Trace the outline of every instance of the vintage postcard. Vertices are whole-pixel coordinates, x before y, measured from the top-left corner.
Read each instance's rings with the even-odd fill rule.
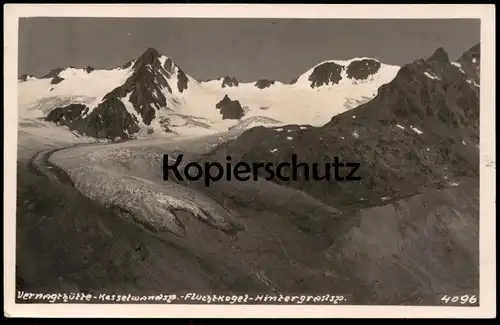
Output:
[[[18,5],[4,5],[4,217],[5,269],[4,314],[9,317],[227,317],[320,318],[343,317],[496,317],[495,266],[495,18],[493,5],[123,5]]]

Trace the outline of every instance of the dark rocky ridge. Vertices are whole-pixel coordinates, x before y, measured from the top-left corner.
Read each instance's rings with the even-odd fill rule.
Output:
[[[342,79],[341,73],[346,70],[347,77],[350,79],[361,80],[365,80],[378,72],[381,66],[381,63],[373,59],[361,59],[352,61],[347,67],[334,62],[325,62],[315,67],[308,78],[311,83],[311,88],[316,88],[318,87],[338,84]],[[298,76],[292,80],[290,84],[295,84],[300,76]]]
[[[24,81],[23,82],[28,80],[28,78],[36,78],[36,76],[29,74],[24,74],[20,76],[18,80],[20,81]]]
[[[181,93],[188,88],[188,78],[186,74],[181,70],[179,69],[177,77],[178,77],[178,81],[177,83],[178,89]]]
[[[51,84],[56,85],[54,84],[58,84],[64,80],[60,75],[61,72],[65,70],[64,68],[56,68],[51,70],[46,74],[41,77],[41,79],[51,79]],[[23,74],[19,79],[19,80],[24,81],[26,81],[28,77],[32,77],[36,78],[36,76],[35,75],[27,74]],[[86,67],[82,69],[88,73],[90,73],[95,70],[93,67],[89,66]],[[73,67],[75,66],[71,66],[68,68],[77,69],[79,68]]]
[[[54,76],[51,80],[51,84],[57,84],[63,81],[65,79],[63,78],[58,75],[56,76]]]
[[[323,127],[303,130],[288,127],[282,132],[261,127],[248,130],[237,139],[222,146],[205,158],[214,161],[229,155],[236,161],[277,163],[291,160],[292,153],[297,154],[300,159],[321,164],[333,161],[333,156],[339,156],[341,161],[359,162],[361,166],[357,174],[363,178],[360,182],[310,181],[305,180],[303,169],[299,169],[298,182],[277,182],[303,191],[335,206],[349,204],[362,198],[376,202],[383,197],[395,198],[414,195],[432,186],[447,186],[455,178],[466,177],[477,178],[479,171],[479,158],[476,146],[479,140],[479,90],[467,82],[467,77],[448,61],[447,56],[439,50],[427,60],[418,60],[401,68],[395,79],[380,88],[377,96],[371,101],[345,113],[336,116]],[[423,134],[413,131],[411,127],[417,127]],[[438,79],[429,78],[426,73],[433,75]],[[323,176],[325,169],[320,169]]]
[[[237,87],[239,84],[238,80],[236,78],[232,77],[224,76],[222,82],[222,88],[229,87]]]
[[[57,69],[53,69],[46,74],[47,75],[42,76],[42,79],[46,79],[53,78],[59,75],[59,73],[63,71],[65,69],[61,68],[55,68]]]
[[[168,108],[165,96],[163,95],[162,90],[165,89],[172,94],[172,88],[167,79],[174,73],[177,67],[178,84],[176,85],[180,93],[188,88],[188,79],[184,72],[168,58],[162,67],[160,60],[161,55],[156,49],[150,48],[136,60],[133,66],[134,72],[122,86],[116,88],[105,96],[104,99],[115,97],[123,98],[130,94],[130,101],[136,110],[141,116],[145,124],[149,125],[156,115],[156,109],[163,108]]]
[[[444,49],[445,48],[439,47],[427,60],[427,62],[432,62],[443,63],[449,63],[450,61],[449,57],[447,53]]]
[[[160,60],[161,54],[155,49],[149,48],[138,58],[125,64],[123,68],[133,68],[133,74],[126,80],[124,84],[117,87],[103,97],[103,102],[88,115],[84,115],[76,113],[85,110],[79,106],[71,105],[54,109],[47,117],[48,121],[66,125],[72,129],[92,137],[113,139],[117,137],[124,139],[129,139],[131,135],[139,131],[139,122],[136,117],[128,112],[123,103],[126,97],[130,95],[129,100],[145,124],[149,125],[156,115],[156,110],[161,108],[168,109],[167,101],[163,91],[172,92],[172,86],[177,88],[181,93],[188,88],[188,76],[168,57],[162,67]],[[177,76],[177,85],[170,85],[169,79],[175,72]],[[162,126],[166,132],[170,132],[167,121],[162,121]],[[90,73],[93,68],[89,67],[85,70]],[[53,77],[58,79],[58,74]]]
[[[88,110],[89,110],[87,106],[82,104],[70,104],[70,105],[56,109],[50,112],[46,117],[47,121],[53,122],[59,125],[67,126],[73,128],[76,123],[82,122],[83,116],[87,114]]]
[[[111,98],[104,101],[87,115],[89,108],[82,104],[73,104],[56,109],[49,113],[46,119],[59,125],[64,125],[85,135],[96,138],[115,140],[116,138],[123,139],[130,139],[131,135],[139,131],[138,122],[136,118],[127,111],[123,103],[117,98]]]
[[[163,67],[167,72],[169,77],[170,76],[175,72],[175,70],[176,66],[174,62],[169,58],[165,61]]]
[[[327,62],[322,64],[315,67],[313,71],[309,77],[309,81],[311,81],[311,88],[316,88],[325,85],[331,85],[338,84],[342,80],[341,73],[344,67],[333,62]]]
[[[127,62],[121,66],[120,67],[120,68],[125,69],[129,68],[133,63],[134,60],[131,60]]]
[[[188,78],[187,76],[182,69],[175,64],[170,58],[167,58],[163,67],[167,72],[167,76],[170,77],[174,74],[177,69],[177,87],[179,91],[181,93],[188,88]]]
[[[233,119],[237,120],[241,119],[244,115],[244,111],[239,101],[238,100],[234,100],[234,101],[229,98],[227,94],[226,94],[222,100],[216,104],[216,108],[219,109],[219,110],[223,117],[223,119]]]
[[[65,70],[62,68],[55,68],[57,69],[53,69],[41,78],[44,79],[51,79],[51,84],[57,84],[63,81],[65,79],[61,77],[60,78],[59,73]]]
[[[139,131],[138,122],[136,118],[128,112],[122,102],[116,98],[112,98],[106,100],[95,108],[88,117],[86,123],[86,128],[85,133],[92,137],[114,139],[118,138],[123,139],[129,139],[131,135]]]
[[[273,80],[262,79],[257,81],[256,81],[254,85],[258,88],[260,89],[264,89],[269,87],[274,84],[275,84],[275,81]]]
[[[50,84],[57,84],[64,80],[60,75],[61,72],[65,70],[64,68],[55,68],[50,71],[41,78],[42,79],[52,79]],[[86,72],[90,73],[96,69],[90,66],[88,66],[82,69]],[[72,66],[68,67],[74,69],[79,69],[79,68]]]
[[[161,65],[159,59],[161,55],[157,50],[150,48],[139,57],[133,66],[134,73],[126,80],[124,84],[114,89],[104,97],[104,100],[115,97],[120,98],[124,98],[130,93],[130,101],[147,126],[156,117],[156,107],[167,107],[166,97],[161,93],[164,88],[171,93],[172,89],[168,82],[167,77],[164,72],[165,71]]]
[[[359,80],[363,80],[367,79],[371,75],[376,74],[379,70],[381,66],[380,62],[374,60],[366,59],[361,60],[357,60],[352,62],[347,66],[346,71],[348,78],[353,79]]]

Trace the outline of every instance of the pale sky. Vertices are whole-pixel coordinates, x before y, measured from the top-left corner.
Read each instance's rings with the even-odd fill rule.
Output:
[[[452,59],[456,59],[465,51],[480,41],[480,21],[469,19],[404,20],[378,19],[261,19],[197,18],[37,18],[20,18],[19,35],[19,74],[29,73],[40,76],[55,68],[91,66],[97,68],[114,68],[140,55],[149,47],[155,48],[178,64],[188,74],[197,79],[208,79],[231,75],[241,81],[253,81],[259,79],[270,79],[288,82],[318,63],[327,60],[343,60],[361,56],[372,57],[388,64],[402,65],[423,57],[428,57],[439,47],[443,47]]]

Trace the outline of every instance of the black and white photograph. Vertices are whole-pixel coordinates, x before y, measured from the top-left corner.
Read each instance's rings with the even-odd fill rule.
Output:
[[[372,5],[366,18],[335,5],[283,5],[249,5],[226,12],[216,5],[188,13],[195,5],[155,5],[120,8],[108,5],[85,16],[86,5],[64,5],[68,14],[39,6],[23,15],[23,6],[10,5],[3,15],[16,25],[6,31],[5,66],[4,144],[5,165],[4,169],[5,235],[11,236],[5,262],[12,314],[4,307],[4,315],[21,315],[23,308],[86,308],[89,317],[93,306],[114,308],[120,317],[135,308],[155,308],[166,316],[171,308],[211,308],[211,317],[228,317],[220,308],[254,308],[234,317],[260,317],[259,308],[276,308],[275,316],[308,307],[324,308],[323,317],[334,317],[345,306],[383,307],[388,317],[392,307],[440,307],[457,316],[462,312],[496,315],[495,287],[495,165],[494,6],[469,5],[413,10],[410,5],[392,6]],[[413,317],[437,316],[437,312],[422,313]],[[317,317],[313,308],[301,317]],[[410,16],[428,11],[428,17]],[[283,16],[289,6],[290,17]]]

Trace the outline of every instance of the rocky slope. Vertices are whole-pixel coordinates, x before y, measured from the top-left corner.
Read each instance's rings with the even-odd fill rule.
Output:
[[[374,97],[379,86],[392,80],[399,68],[381,63],[374,59],[360,58],[344,61],[327,61],[319,64],[297,77],[295,83],[289,84],[264,79],[253,82],[240,82],[236,78],[227,76],[219,79],[201,82],[188,75],[168,57],[151,48],[140,56],[113,70],[101,70],[90,67],[79,69],[71,67],[53,69],[41,78],[25,75],[20,77],[19,86],[20,118],[24,120],[37,118],[68,127],[76,132],[95,138],[112,139],[127,139],[174,132],[180,134],[207,134],[225,131],[231,128],[253,124],[246,120],[275,121],[274,125],[301,123],[317,126],[324,125],[331,117],[354,107]],[[221,109],[225,98],[230,98],[232,103]]]
[[[479,75],[479,45],[465,53],[457,63],[451,62],[443,49],[438,49],[430,58],[418,60],[401,68],[393,81],[381,87],[373,100],[349,111],[333,117],[326,125],[318,128],[294,125],[276,128],[257,127],[245,132],[237,139],[218,148],[204,159],[223,161],[229,154],[233,162],[242,161],[250,163],[263,162],[277,164],[281,162],[291,162],[292,154],[296,154],[299,162],[304,160],[310,164],[309,172],[313,173],[311,163],[318,163],[318,176],[325,176],[325,162],[333,163],[336,155],[342,162],[360,164],[355,176],[361,177],[361,181],[335,181],[332,168],[330,181],[307,180],[304,167],[297,168],[296,181],[273,179],[278,183],[302,190],[326,202],[336,205],[350,204],[358,201],[377,202],[414,195],[430,187],[458,186],[462,177],[477,178],[479,171],[479,87],[477,79]],[[293,176],[291,168],[283,168],[284,177]],[[340,169],[345,178],[352,168]],[[258,172],[265,178],[268,174],[262,169]]]

